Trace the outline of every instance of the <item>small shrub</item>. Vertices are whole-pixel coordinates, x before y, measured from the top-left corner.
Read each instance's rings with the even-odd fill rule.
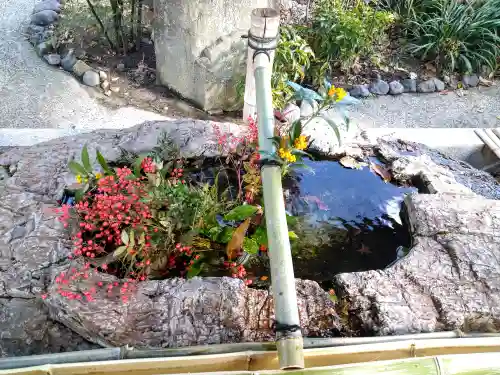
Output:
[[[313,52],[306,39],[301,36],[301,29],[288,26],[280,27],[280,36],[274,59],[272,77],[271,81],[273,90],[273,106],[277,109],[282,109],[291,98],[294,92],[287,83],[287,81],[300,82],[305,78],[306,71],[310,68],[311,62],[315,57]]]
[[[394,15],[390,12],[373,8],[363,0],[352,1],[353,4],[346,4],[341,0],[319,0],[315,8],[309,40],[317,59],[336,64],[345,70],[350,68],[360,57],[369,55],[375,52],[377,47],[387,38],[386,31],[394,21]]]
[[[434,61],[439,70],[467,72],[479,71],[483,65],[488,67],[492,70],[496,69],[497,60],[500,55],[500,0],[476,0],[461,2],[454,0],[424,0],[423,5],[425,11],[420,10],[406,25],[407,35],[409,40],[408,51],[413,55],[421,59]]]

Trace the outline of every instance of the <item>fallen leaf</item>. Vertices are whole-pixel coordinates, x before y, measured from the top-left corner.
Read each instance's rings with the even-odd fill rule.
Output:
[[[227,245],[226,250],[227,255],[229,260],[231,260],[236,257],[241,250],[243,245],[243,243],[245,236],[250,224],[250,218],[247,218],[243,223],[239,225],[239,227],[235,230],[231,239]]]
[[[346,168],[354,169],[358,169],[360,170],[364,167],[362,166],[366,166],[366,163],[358,162],[357,160],[350,156],[345,156],[339,160],[339,163]]]
[[[441,95],[447,95],[449,92],[449,90],[444,90],[439,93]]]
[[[480,85],[487,86],[485,87],[489,87],[495,84],[491,81],[484,78],[480,76],[479,79],[479,81]]]
[[[384,167],[380,165],[375,163],[371,163],[370,165],[370,169],[376,174],[380,176],[384,181],[385,182],[390,182],[392,178],[392,177],[389,171]]]
[[[259,279],[262,281],[264,281],[268,280],[268,276],[263,276]]]
[[[372,252],[366,245],[362,244],[361,248],[357,250],[356,251],[362,254],[371,254]]]

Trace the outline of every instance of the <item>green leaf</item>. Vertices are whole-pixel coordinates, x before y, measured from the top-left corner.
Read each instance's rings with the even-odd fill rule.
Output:
[[[75,200],[76,202],[80,202],[83,198],[84,194],[84,189],[80,189],[76,190],[74,194],[75,194]]]
[[[244,251],[250,254],[257,254],[259,249],[259,245],[258,244],[255,240],[251,238],[245,237],[243,241],[243,245],[242,247]]]
[[[298,139],[302,132],[302,123],[300,119],[293,122],[290,132],[290,141],[293,145],[293,142],[297,139]]]
[[[202,268],[203,264],[199,261],[198,261],[191,265],[186,275],[188,279],[192,278],[199,275],[202,270]]]
[[[242,205],[237,207],[236,207],[224,216],[224,219],[228,221],[239,221],[244,220],[253,215],[258,211],[258,207],[251,205]]]
[[[257,227],[253,235],[252,234],[252,239],[254,239],[258,244],[259,245],[265,245],[267,248],[268,244],[268,241],[267,232],[266,228],[265,228],[261,226]]]
[[[216,226],[211,228],[208,230],[204,231],[204,234],[213,241],[217,241],[218,238],[221,233],[222,233],[223,229],[219,226]]]
[[[127,232],[125,231],[127,230],[122,230],[121,235],[121,239],[123,244],[128,245],[129,243],[129,236]]]
[[[92,167],[90,161],[88,150],[87,146],[85,145],[82,149],[81,155],[81,159],[83,164],[83,166],[90,174],[92,171]]]
[[[337,125],[334,120],[325,116],[322,116],[322,117],[330,126],[334,131],[337,137],[340,146],[341,142],[341,137],[340,132]]]
[[[293,240],[297,240],[299,238],[295,232],[293,231],[289,231],[288,233],[289,239]]]
[[[296,225],[298,221],[298,218],[295,216],[290,215],[286,214],[286,217],[287,225],[292,226]]]
[[[130,231],[129,242],[131,247],[134,247],[135,245],[135,231],[133,230]]]
[[[116,248],[114,252],[113,251],[113,256],[115,257],[119,257],[123,254],[126,253],[128,247],[126,246],[121,246],[117,248]]]
[[[102,154],[98,151],[96,151],[96,157],[98,162],[104,171],[109,174],[112,174],[113,172],[108,165],[105,159]]]
[[[235,229],[236,228],[229,227],[225,227],[219,234],[217,238],[217,242],[224,244],[226,244],[232,239]]]
[[[68,166],[72,173],[76,175],[80,175],[87,176],[88,173],[84,167],[78,163],[74,161],[70,161]]]

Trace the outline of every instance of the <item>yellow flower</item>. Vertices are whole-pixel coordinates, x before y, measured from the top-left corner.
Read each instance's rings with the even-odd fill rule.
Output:
[[[337,88],[336,91],[336,99],[335,97],[336,102],[338,102],[345,98],[347,96],[347,92],[342,88]]]
[[[304,150],[307,146],[307,142],[306,137],[307,136],[301,135],[294,141],[294,147],[299,150]]]
[[[103,174],[99,172],[98,172],[96,173],[95,174],[95,178],[98,180],[103,177]]]
[[[289,162],[295,162],[296,160],[296,156],[291,154],[292,153],[288,150],[283,149],[285,148],[280,148],[278,152],[280,157],[281,158]]]
[[[83,179],[81,175],[77,175],[75,178],[76,178],[77,183],[81,184],[83,181]]]
[[[336,89],[334,85],[332,84],[330,87],[328,92],[328,96],[333,97],[335,95]]]
[[[333,85],[331,85],[328,92],[328,96],[333,97],[335,97],[335,101],[338,102],[342,100],[347,94],[347,92],[342,88],[337,88]]]

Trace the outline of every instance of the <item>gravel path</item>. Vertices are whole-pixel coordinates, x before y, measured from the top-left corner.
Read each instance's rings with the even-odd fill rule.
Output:
[[[29,129],[59,129],[81,131],[99,128],[114,128],[129,127],[144,121],[165,118],[157,114],[129,107],[113,110],[99,104],[86,89],[74,78],[66,72],[50,67],[38,57],[31,46],[23,37],[23,29],[29,20],[32,9],[37,0],[0,0],[0,81],[0,128]],[[446,95],[434,94],[405,94],[397,97],[387,96],[363,100],[357,107],[351,110],[352,120],[362,128],[385,127],[405,128],[428,127],[500,127],[500,121],[497,117],[500,113],[500,85],[489,88],[483,87],[466,91],[462,98],[452,92]],[[3,138],[11,136],[5,129]]]
[[[100,105],[76,79],[67,73],[58,69],[53,69],[38,57],[32,47],[23,36],[23,30],[29,21],[30,14],[37,0],[0,0],[0,134],[2,128],[52,128],[80,130],[98,128],[112,128],[129,127],[149,120],[165,118],[157,114],[133,108],[124,108],[117,110],[112,110]]]
[[[398,96],[387,96],[365,99],[350,111],[352,121],[358,124],[362,128],[461,128],[465,127],[474,128],[487,128],[500,127],[500,120],[496,117],[500,115],[500,85],[497,81],[497,85],[488,88],[484,87],[473,88],[464,92],[464,96],[460,97],[454,91],[444,95],[438,93],[426,94],[405,94]]]

